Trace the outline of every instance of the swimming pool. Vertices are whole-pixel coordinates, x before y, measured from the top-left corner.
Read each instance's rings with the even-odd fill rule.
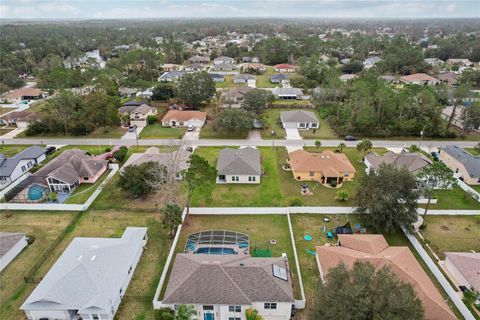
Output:
[[[43,198],[44,194],[45,194],[46,188],[42,186],[37,184],[34,184],[30,186],[27,193],[27,198],[28,200],[37,201]]]
[[[233,248],[217,247],[200,247],[202,248],[198,248],[195,252],[195,254],[211,254],[230,255],[236,255],[237,253]]]

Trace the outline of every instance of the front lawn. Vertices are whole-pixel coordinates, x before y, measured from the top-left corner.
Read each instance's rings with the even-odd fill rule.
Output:
[[[114,139],[121,138],[127,131],[128,129],[117,126],[113,127],[101,128],[96,129],[87,135],[74,135],[52,134],[42,134],[30,136],[26,135],[26,131],[23,131],[14,138],[27,138],[31,137],[36,138],[40,138],[40,137],[52,139],[93,139],[97,138],[102,139]]]
[[[207,121],[202,128],[200,132],[200,139],[246,139],[248,135],[248,132],[243,133],[231,132],[232,131],[227,132],[216,130],[214,127],[214,120],[207,120]]]
[[[186,128],[177,128],[163,127],[161,123],[156,123],[146,126],[140,133],[139,137],[145,139],[156,139],[154,138],[163,139],[182,139],[186,131]]]
[[[0,214],[0,231],[5,232],[21,232],[35,239],[33,243],[27,246],[0,274],[1,279],[0,284],[0,319],[10,320],[25,319],[25,313],[18,309],[37,284],[25,284],[24,277],[37,261],[71,221],[73,214],[71,213],[25,212],[13,211],[7,212]]]
[[[263,74],[259,75],[256,76],[256,87],[259,88],[273,88],[279,86],[281,86],[281,84],[273,83],[270,82],[270,77],[278,73],[274,70],[273,66],[266,66],[266,70]],[[289,77],[287,78],[291,79],[297,74],[295,73],[284,73]]]
[[[272,148],[264,147],[260,147],[262,171],[266,173],[261,178],[261,183],[253,185],[241,184],[215,184],[211,199],[204,190],[196,190],[192,202],[192,206],[234,207],[253,206],[283,206],[283,198],[279,183],[278,169],[276,165],[276,153]],[[218,154],[224,147],[199,147],[195,152],[209,161],[212,166],[216,167]]]

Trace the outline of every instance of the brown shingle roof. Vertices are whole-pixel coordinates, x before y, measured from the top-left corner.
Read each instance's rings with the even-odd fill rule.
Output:
[[[413,74],[401,77],[402,80],[406,82],[415,82],[419,81],[438,82],[438,79],[435,78],[427,74],[423,73],[415,73],[417,74]]]
[[[426,319],[430,319],[441,320],[445,319],[452,320],[456,318],[440,294],[437,289],[411,252],[408,247],[398,246],[381,248],[385,246],[386,242],[382,235],[339,235],[339,238],[341,246],[330,246],[316,247],[318,257],[323,274],[327,274],[329,269],[335,267],[342,262],[351,268],[356,261],[368,262],[374,265],[378,269],[388,265],[391,270],[399,279],[412,285],[418,297],[422,302],[425,312]],[[354,243],[358,240],[361,243]]]
[[[169,110],[162,119],[162,121],[168,121],[172,120],[181,121],[188,121],[194,119],[196,119],[204,121],[206,120],[206,112],[196,111],[189,111],[173,110]]]
[[[35,88],[25,87],[26,88],[22,88],[14,90],[10,92],[3,97],[13,99],[19,98],[23,96],[40,96],[42,93],[43,92],[39,89]]]
[[[302,150],[298,150],[289,154],[290,162],[293,171],[300,172],[323,172],[325,176],[333,177],[334,176],[339,176],[345,172],[353,173],[357,172],[344,153],[335,153],[329,150],[326,150],[320,153],[312,153]]]
[[[15,119],[17,121],[33,121],[38,119],[39,118],[38,114],[33,111],[29,110],[24,110],[20,111],[14,111],[0,117],[3,120],[7,121],[11,121]]]
[[[432,163],[429,159],[417,153],[405,153],[397,154],[393,152],[388,152],[381,156],[376,154],[372,152],[367,155],[366,158],[370,163],[374,169],[378,169],[381,164],[391,164],[398,168],[406,167],[410,172],[416,174],[422,170],[425,167],[429,166]]]
[[[0,232],[0,259],[26,235],[23,233],[18,233]]]
[[[463,276],[470,284],[476,291],[480,290],[480,253],[462,252],[446,252],[445,255],[455,266],[462,274]]]

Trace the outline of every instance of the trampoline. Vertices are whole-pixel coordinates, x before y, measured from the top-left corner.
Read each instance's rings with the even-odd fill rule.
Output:
[[[208,230],[190,234],[187,239],[184,252],[189,253],[216,254],[236,254],[235,249],[248,251],[249,247],[249,236],[239,232],[223,230]]]
[[[27,194],[27,198],[28,200],[37,201],[42,199],[43,198],[46,191],[46,188],[42,186],[37,184],[32,184],[28,189]]]

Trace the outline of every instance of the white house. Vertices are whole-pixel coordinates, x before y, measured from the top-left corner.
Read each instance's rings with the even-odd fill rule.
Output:
[[[135,270],[147,241],[147,228],[127,227],[121,238],[86,238],[80,237],[74,238],[69,245],[42,280],[26,300],[21,307],[29,320],[53,319],[60,320],[86,319],[95,320],[113,320]]]
[[[305,130],[311,129],[319,129],[319,121],[317,117],[314,113],[310,111],[298,110],[292,110],[290,111],[285,111],[281,113],[281,119],[283,128],[288,128],[307,129]]]
[[[235,59],[230,57],[222,56],[221,57],[217,57],[217,58],[213,60],[213,64],[216,65],[225,64],[229,64],[231,65],[235,63]]]
[[[198,128],[202,128],[206,120],[206,112],[185,110],[186,111],[178,110],[169,110],[162,119],[162,125],[168,127],[185,127],[192,126]]]
[[[234,149],[227,148],[220,151],[218,158],[216,167],[217,169],[217,177],[216,182],[219,184],[259,184],[260,182],[262,172],[261,169],[260,153],[258,149],[247,147],[248,148]]]
[[[273,95],[278,99],[285,100],[299,100],[303,98],[303,94],[302,90],[298,88],[282,87],[277,87],[272,90]]]
[[[1,154],[0,155],[0,189],[3,189],[16,180],[31,169],[32,167],[37,165],[46,159],[46,149],[42,147],[38,146],[31,146],[12,157],[8,158]]]
[[[28,244],[27,239],[24,233],[18,233],[0,232],[0,271],[2,271]]]

